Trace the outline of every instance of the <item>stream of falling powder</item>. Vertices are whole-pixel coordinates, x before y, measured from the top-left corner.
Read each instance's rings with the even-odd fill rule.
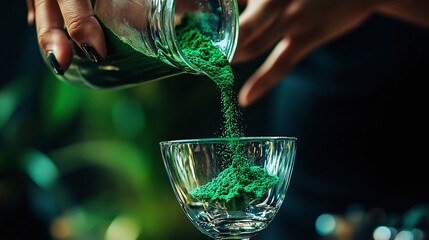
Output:
[[[184,17],[178,27],[176,27],[176,33],[183,52],[191,62],[199,67],[208,76],[212,79],[220,90],[221,96],[222,111],[224,118],[222,129],[221,137],[230,138],[243,137],[244,135],[240,122],[241,114],[235,95],[232,89],[234,80],[232,69],[227,58],[219,49],[219,48],[213,45],[210,38],[200,33],[200,32],[195,26],[195,20],[190,17]]]
[[[244,136],[244,132],[240,122],[241,118],[241,113],[236,96],[233,90],[234,76],[231,67],[227,58],[217,46],[213,45],[209,37],[202,34],[196,27],[196,20],[186,14],[182,19],[181,24],[176,27],[176,33],[183,52],[190,61],[204,71],[207,76],[212,79],[220,90],[221,96],[222,112],[224,119],[221,131],[221,137],[226,138],[236,138]],[[268,174],[266,170],[257,166],[251,166],[250,162],[245,156],[245,152],[240,144],[232,141],[223,152],[223,156],[228,165],[219,175],[210,182],[193,190],[191,193],[201,200],[212,202],[221,202],[227,208],[233,210],[241,210],[253,200],[261,197],[273,186],[278,182],[278,178]]]

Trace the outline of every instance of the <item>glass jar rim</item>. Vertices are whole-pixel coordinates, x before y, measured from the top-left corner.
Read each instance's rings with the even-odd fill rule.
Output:
[[[195,74],[200,74],[205,72],[190,61],[183,52],[177,37],[175,27],[174,14],[176,10],[176,0],[166,0],[166,4],[163,8],[165,10],[169,10],[170,14],[166,14],[166,12],[164,12],[166,19],[170,24],[165,24],[169,29],[163,33],[168,33],[172,35],[167,37],[174,40],[169,43],[172,45],[168,46],[174,51],[178,53],[178,57],[182,63],[184,63],[186,71]],[[231,41],[228,45],[225,53],[222,48],[221,50],[227,58],[230,63],[233,58],[237,46],[238,38],[238,5],[236,0],[220,0],[219,2],[225,4],[221,4],[222,12],[227,14],[232,22],[231,27]],[[226,7],[226,9],[222,8]]]

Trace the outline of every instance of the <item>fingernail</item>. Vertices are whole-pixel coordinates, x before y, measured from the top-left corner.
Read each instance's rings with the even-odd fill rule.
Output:
[[[27,22],[29,26],[33,26],[34,25],[34,21],[35,17],[34,12],[29,12],[27,16]]]
[[[95,48],[88,44],[83,44],[82,43],[81,48],[84,53],[89,59],[95,63],[102,63],[104,61],[103,59],[98,53],[95,49]]]
[[[247,94],[245,98],[244,105],[242,106],[247,107],[251,105],[262,96],[259,93],[254,90],[250,90]]]
[[[244,92],[242,91],[240,91],[238,99],[238,101],[241,107],[247,107],[248,103]]]
[[[64,74],[64,70],[63,69],[56,58],[53,52],[52,51],[48,51],[47,56],[48,62],[49,60],[50,65],[55,73],[62,76]]]

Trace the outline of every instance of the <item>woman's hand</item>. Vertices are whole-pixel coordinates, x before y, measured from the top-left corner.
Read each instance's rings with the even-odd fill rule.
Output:
[[[97,63],[102,62],[106,55],[106,48],[105,41],[102,29],[94,15],[90,0],[27,0],[28,10],[28,19],[29,23],[33,23],[35,19],[39,44],[47,58],[50,62],[55,72],[61,75],[67,70],[72,60],[72,49],[64,29],[66,27],[69,35],[76,44],[80,46],[85,54],[93,61]]]
[[[377,4],[385,0],[248,0],[248,5],[240,17],[240,35],[236,54],[233,62],[240,62],[255,58],[275,46],[274,49],[264,63],[244,85],[239,94],[239,102],[242,106],[246,106],[258,99],[270,89],[285,75],[292,69],[294,65],[311,51],[322,44],[356,27],[366,19],[376,8]]]

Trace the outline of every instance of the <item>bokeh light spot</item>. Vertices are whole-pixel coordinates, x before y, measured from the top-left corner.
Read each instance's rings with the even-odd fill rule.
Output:
[[[336,221],[334,216],[330,214],[321,214],[317,219],[315,224],[316,230],[320,235],[325,236],[326,236],[333,233],[336,227]]]
[[[137,239],[138,235],[139,235],[140,229],[138,225],[132,218],[125,216],[117,216],[112,222],[108,228],[106,234],[105,240],[133,240]]]
[[[68,238],[69,237],[71,232],[69,223],[68,222],[65,218],[60,218],[62,217],[58,218],[57,218],[52,222],[50,230],[53,237],[60,239]]]
[[[45,155],[37,151],[31,151],[24,156],[28,164],[27,167],[27,171],[29,175],[35,183],[44,188],[48,188],[52,186],[56,179],[58,175],[58,171],[56,167],[50,159]]]
[[[414,237],[414,240],[423,240],[425,236],[424,232],[420,229],[416,228],[414,229],[411,230],[411,231]]]
[[[389,240],[392,234],[389,228],[384,226],[379,226],[374,230],[373,235],[374,240]]]
[[[404,230],[402,231],[401,231],[396,235],[395,240],[414,240],[414,236],[413,235],[410,231]]]

